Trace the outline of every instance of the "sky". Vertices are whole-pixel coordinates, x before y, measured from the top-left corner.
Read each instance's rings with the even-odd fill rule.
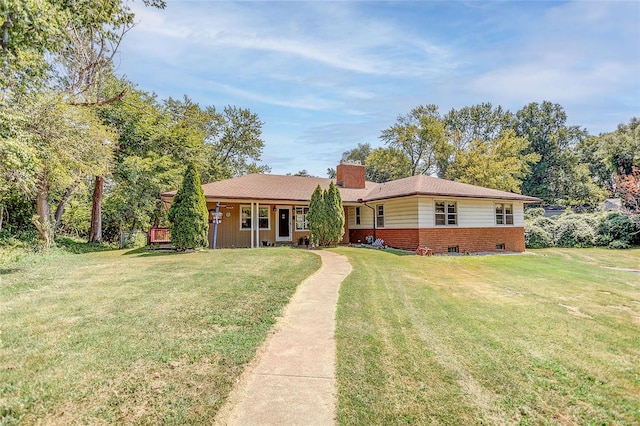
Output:
[[[568,117],[567,124],[581,126],[594,135],[615,130],[618,125],[640,115],[640,1],[578,1],[574,2],[520,1],[419,1],[184,1],[168,0],[164,10],[147,7],[140,1],[130,3],[138,24],[125,36],[117,62],[117,72],[137,84],[139,89],[156,93],[160,99],[189,97],[203,107],[233,105],[254,111],[263,123],[264,150],[261,163],[270,166],[273,174],[295,173],[304,169],[314,176],[326,177],[326,169],[337,165],[343,152],[367,142],[373,147],[384,146],[379,133],[418,105],[437,104],[441,113],[486,102],[515,112],[531,102],[549,101],[562,105]]]

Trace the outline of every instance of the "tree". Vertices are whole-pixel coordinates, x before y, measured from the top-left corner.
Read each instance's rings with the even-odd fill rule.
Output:
[[[59,225],[65,206],[77,186],[94,173],[106,171],[111,157],[111,141],[115,139],[110,130],[101,124],[91,109],[76,107],[68,104],[57,94],[45,91],[38,95],[24,95],[20,103],[11,103],[5,111],[16,118],[14,122],[15,126],[8,137],[2,137],[4,146],[12,140],[18,140],[25,148],[30,158],[28,167],[34,170],[34,182],[36,201],[36,214],[32,220],[47,248],[52,245],[56,227]],[[58,204],[53,218],[51,214],[51,203]]]
[[[522,154],[529,147],[528,139],[516,137],[512,130],[505,130],[494,140],[473,139],[464,149],[460,149],[456,155],[453,163],[447,168],[445,178],[480,186],[511,192],[520,193],[522,179],[529,172],[531,164],[535,163],[540,157],[536,153]]]
[[[337,244],[342,238],[344,234],[345,215],[341,197],[338,187],[332,181],[329,187],[324,194],[325,215],[327,220],[327,232],[325,245]]]
[[[0,4],[0,51],[2,55],[0,66],[0,87],[6,88],[5,94],[9,92],[17,93],[44,86],[53,82],[72,98],[81,96],[72,101],[94,104],[99,103],[97,89],[105,71],[110,72],[112,59],[124,34],[133,26],[134,15],[125,0],[66,1],[50,0],[3,0]],[[143,0],[146,5],[161,8],[165,7],[165,0]]]
[[[326,239],[327,231],[327,220],[324,197],[324,192],[318,184],[311,197],[307,217],[312,242],[320,246]]]
[[[207,247],[208,243],[207,237],[208,233],[208,212],[205,199],[202,191],[200,179],[197,171],[194,165],[190,164],[185,171],[182,184],[175,196],[168,213],[168,218],[171,224],[171,237],[173,245],[179,250],[194,249],[202,247]]]
[[[367,178],[368,181],[376,182],[380,183],[403,178],[411,176],[411,163],[405,154],[396,148],[390,147],[386,148],[378,148],[373,150],[367,158],[365,163]]]
[[[531,144],[528,152],[540,154],[540,160],[532,168],[531,173],[523,180],[522,191],[528,195],[539,197],[547,204],[572,204],[571,193],[576,185],[582,183],[576,178],[577,168],[580,163],[576,148],[582,140],[588,136],[586,131],[576,126],[566,126],[567,117],[563,108],[558,104],[545,101],[540,104],[530,103],[516,113],[515,128],[517,136],[528,138]],[[594,187],[590,185],[584,191]]]
[[[398,117],[396,123],[391,127],[382,131],[380,138],[389,146],[397,149],[406,155],[410,163],[410,171],[411,175],[435,173],[439,152],[446,147],[447,140],[445,127],[436,105],[427,105],[414,108],[407,115]]]

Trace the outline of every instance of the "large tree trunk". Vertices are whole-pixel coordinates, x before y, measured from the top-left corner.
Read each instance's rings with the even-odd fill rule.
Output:
[[[44,248],[49,248],[53,245],[54,229],[53,225],[51,221],[49,204],[48,203],[49,185],[46,178],[42,177],[38,184],[36,200],[36,215],[32,218],[32,222],[37,229],[44,242]]]
[[[60,224],[63,213],[66,206],[73,192],[75,185],[67,188],[64,195],[56,208],[55,217],[54,233],[56,231]]]
[[[92,202],[92,210],[88,242],[102,242],[102,228],[101,205],[103,193],[104,181],[104,176],[96,176],[95,178]]]

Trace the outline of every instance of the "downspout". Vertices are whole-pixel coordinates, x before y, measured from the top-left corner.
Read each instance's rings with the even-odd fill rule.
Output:
[[[364,203],[362,199],[359,199],[358,202],[360,202],[365,206],[371,209],[373,214],[373,237],[374,243],[376,240],[376,217],[375,208],[370,206],[365,202]]]
[[[213,234],[212,249],[216,250],[217,242],[217,238],[218,222],[218,217],[220,205],[220,201],[216,203],[215,215],[213,219],[213,223],[214,227]]]

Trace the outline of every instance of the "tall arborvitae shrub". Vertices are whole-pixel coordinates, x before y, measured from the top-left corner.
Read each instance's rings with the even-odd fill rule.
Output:
[[[208,213],[204,196],[202,190],[199,176],[195,166],[192,164],[187,167],[184,175],[182,184],[175,196],[168,213],[168,218],[170,222],[172,244],[179,250],[193,249],[201,247],[207,247],[208,243],[207,239],[208,231]]]
[[[344,210],[340,193],[338,188],[332,181],[324,196],[324,200],[327,219],[327,228],[328,228],[326,245],[337,244],[342,238],[344,234],[344,227],[345,219]]]
[[[319,184],[314,191],[310,200],[309,209],[307,217],[312,242],[317,245],[321,245],[325,238],[326,234],[326,225],[327,219],[324,198],[324,193]]]

